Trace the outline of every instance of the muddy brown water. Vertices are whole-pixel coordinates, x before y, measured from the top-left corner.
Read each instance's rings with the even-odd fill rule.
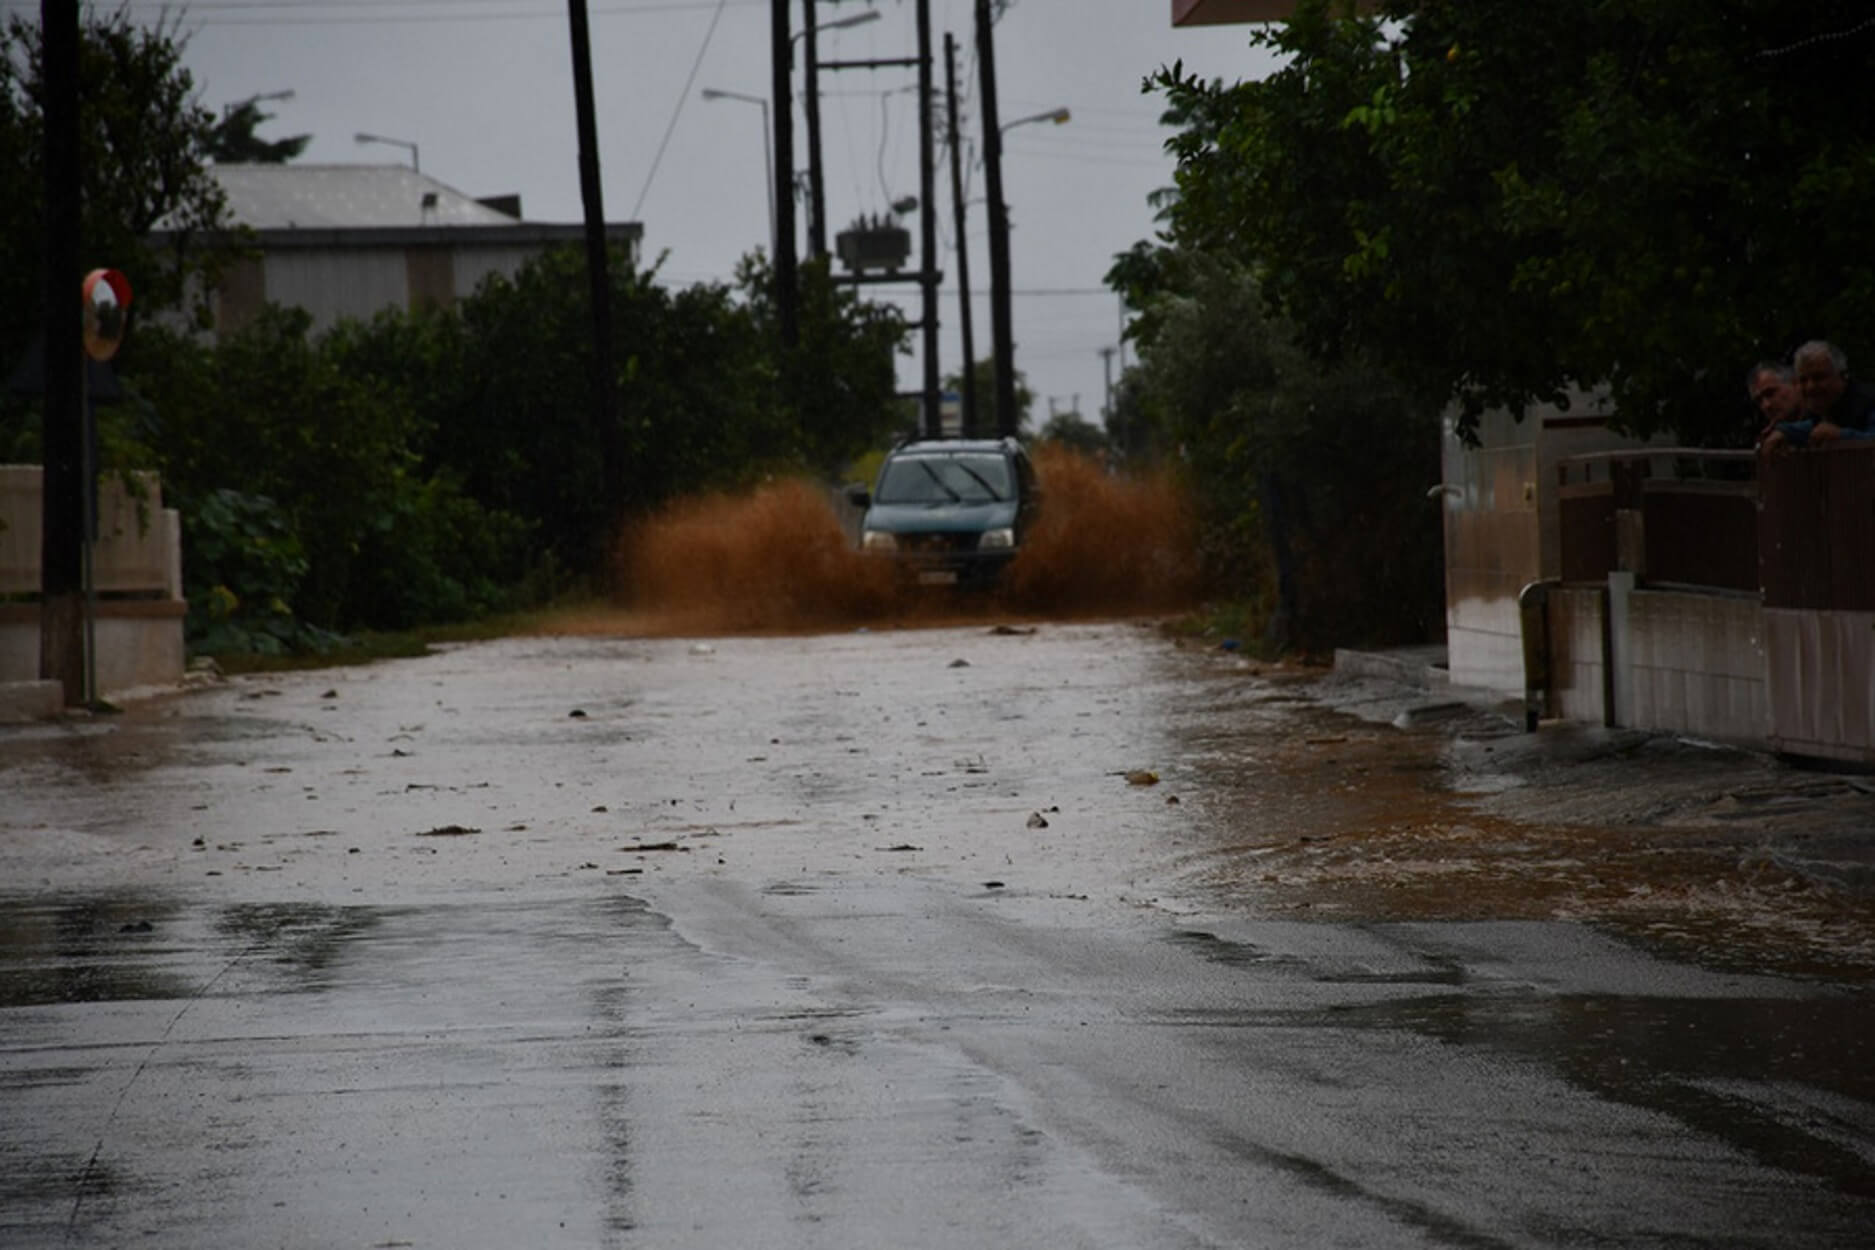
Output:
[[[617,613],[602,613],[585,624],[596,633],[620,628],[655,636],[797,632],[846,627],[926,626],[1005,618],[1093,619],[1121,614],[1180,611],[1195,605],[1200,588],[1191,512],[1183,493],[1168,475],[1129,477],[1107,473],[1091,459],[1048,445],[1035,454],[1044,500],[1041,518],[993,593],[974,594],[899,585],[890,563],[855,551],[820,487],[792,478],[743,492],[683,499],[629,530],[617,545],[615,572],[624,591]]]

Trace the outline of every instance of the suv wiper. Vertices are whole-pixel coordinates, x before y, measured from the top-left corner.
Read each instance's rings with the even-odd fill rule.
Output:
[[[919,458],[916,462],[919,466],[949,497],[951,502],[962,502],[962,498],[939,474],[928,461]]]
[[[993,501],[1002,501],[1003,497],[991,483],[976,471],[960,460],[950,462],[982,486],[989,499]]]

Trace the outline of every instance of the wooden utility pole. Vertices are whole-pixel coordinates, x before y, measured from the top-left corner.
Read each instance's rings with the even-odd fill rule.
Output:
[[[618,411],[618,388],[612,363],[613,329],[603,195],[599,161],[586,0],[569,0],[569,17],[578,138],[578,160],[584,217],[584,236],[590,305],[591,360],[590,373],[592,419],[600,449],[604,479],[601,494],[606,508],[616,516],[623,502],[618,495],[624,480],[623,443]]]
[[[81,280],[79,73],[80,20],[77,0],[42,0],[44,211],[44,391],[42,500],[40,678],[60,681],[66,706],[78,706],[86,700],[84,553],[87,516]]]
[[[974,348],[966,230],[967,217],[962,177],[962,158],[958,117],[958,91],[956,78],[955,37],[947,31],[945,38],[947,85],[947,127],[957,260],[961,346],[963,358],[961,404],[962,431],[965,437],[975,437],[980,433],[974,379]]]
[[[802,0],[803,28],[805,115],[807,129],[809,188],[808,258],[817,259],[827,256],[827,239],[825,217],[825,190],[822,163],[820,102],[818,86],[818,61],[816,0]]]
[[[939,313],[936,232],[933,52],[931,38],[929,0],[916,0],[918,68],[921,253],[921,267],[923,358],[923,390],[928,437],[941,436],[941,394],[938,352]]]
[[[998,436],[1009,437],[1017,434],[1010,295],[1009,228],[1001,174],[1002,141],[998,118],[991,9],[990,0],[976,0],[975,10],[984,139],[984,159],[990,232],[991,302],[995,382],[995,411]]]
[[[791,77],[792,53],[788,0],[771,0],[771,40],[776,230],[774,266],[775,295],[779,328],[783,350],[793,350],[799,343],[799,283],[797,258]]]

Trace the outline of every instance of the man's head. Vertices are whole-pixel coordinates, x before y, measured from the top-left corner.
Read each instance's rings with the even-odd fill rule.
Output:
[[[1802,406],[1793,368],[1776,362],[1766,361],[1755,366],[1747,377],[1747,391],[1753,405],[1767,423],[1795,420]]]
[[[1793,355],[1796,379],[1804,408],[1810,415],[1821,416],[1827,413],[1847,387],[1847,362],[1842,352],[1830,343],[1822,341],[1810,341],[1799,347]]]

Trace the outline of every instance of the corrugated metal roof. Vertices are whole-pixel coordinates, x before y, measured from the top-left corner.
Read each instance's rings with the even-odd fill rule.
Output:
[[[304,228],[358,228],[517,225],[516,220],[438,181],[399,165],[218,164],[210,168],[227,194],[232,222],[260,230]]]

